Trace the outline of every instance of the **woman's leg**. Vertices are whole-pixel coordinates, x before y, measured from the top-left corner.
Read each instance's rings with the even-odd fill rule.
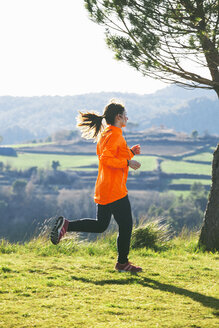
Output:
[[[96,219],[83,219],[72,221],[69,222],[68,229],[67,231],[69,232],[73,231],[78,232],[90,232],[99,233],[104,232],[107,228],[110,222],[111,216],[111,211],[109,205],[103,205],[97,204],[96,215]]]
[[[119,227],[119,232],[117,240],[118,256],[118,262],[122,264],[128,262],[128,257],[130,246],[131,235],[133,223],[132,220],[132,216],[130,203],[128,197],[128,196],[125,197],[117,201],[110,204],[109,204],[113,215]]]

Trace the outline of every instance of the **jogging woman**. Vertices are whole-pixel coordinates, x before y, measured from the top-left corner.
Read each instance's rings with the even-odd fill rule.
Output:
[[[99,233],[104,232],[107,228],[113,215],[115,220],[118,224],[119,230],[117,241],[118,257],[118,261],[116,264],[115,269],[119,271],[139,272],[143,269],[134,265],[129,262],[128,258],[132,228],[133,227],[131,208],[128,196],[126,185],[129,167],[136,170],[142,165],[139,162],[132,160],[133,156],[140,153],[140,146],[136,145],[129,149],[122,133],[122,128],[126,126],[128,118],[125,108],[122,104],[112,100],[105,108],[102,116],[97,115],[89,112],[85,113],[80,113],[78,117],[78,126],[81,130],[83,138],[98,140],[97,145],[97,153],[99,161],[99,168],[95,188],[94,200],[97,205],[96,219],[83,219],[70,221],[60,216],[56,221],[51,233],[51,242],[57,245],[66,232],[90,232]],[[107,125],[104,130],[103,122],[103,118]]]

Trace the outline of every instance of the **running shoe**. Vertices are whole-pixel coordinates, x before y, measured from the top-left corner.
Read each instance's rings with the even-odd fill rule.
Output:
[[[64,236],[67,231],[69,223],[69,221],[61,216],[59,217],[58,217],[52,230],[50,236],[51,242],[55,245],[57,245],[60,241],[63,236]]]
[[[119,264],[121,263],[117,262],[115,268],[117,270],[120,272],[129,272],[134,273],[141,272],[142,270],[142,268],[138,266],[133,265],[131,262],[128,262],[124,264]]]

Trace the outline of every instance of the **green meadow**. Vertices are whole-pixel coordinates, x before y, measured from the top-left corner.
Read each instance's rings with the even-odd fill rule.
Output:
[[[18,152],[18,157],[4,156],[0,156],[0,162],[10,165],[12,169],[27,169],[36,165],[38,168],[51,169],[52,161],[59,161],[60,165],[59,169],[64,170],[98,170],[94,166],[92,169],[92,165],[98,165],[98,159],[96,155],[67,155],[51,154],[47,154],[21,153]],[[141,166],[140,170],[147,171],[153,171],[156,167],[156,156],[139,156],[139,161],[141,162]]]
[[[191,156],[184,156],[182,160],[171,159],[171,160],[156,156],[148,156],[144,155],[136,156],[136,158],[141,164],[140,170],[136,171],[130,170],[130,176],[134,176],[139,174],[139,172],[146,171],[154,171],[157,167],[157,160],[158,158],[162,159],[161,168],[164,173],[173,174],[182,174],[209,175],[209,179],[198,179],[190,178],[192,179],[185,178],[173,179],[169,181],[170,185],[181,185],[181,184],[190,186],[196,182],[202,183],[203,185],[210,186],[211,182],[210,178],[212,169],[210,164],[206,164],[187,162],[187,160],[210,162],[212,158],[212,154],[204,152],[203,153]],[[24,170],[35,166],[41,169],[52,169],[52,162],[57,160],[60,164],[57,170],[90,171],[98,171],[98,159],[96,155],[74,155],[52,154],[24,152],[17,150],[17,157],[5,156],[0,156],[0,162],[2,162],[6,165],[10,165],[11,169]],[[171,192],[177,195],[181,195],[188,196],[190,190],[172,190]]]
[[[114,270],[116,259],[116,235],[109,238],[105,237],[92,243],[80,243],[71,236],[67,237],[57,246],[52,245],[49,241],[41,239],[33,240],[23,245],[15,244],[10,244],[5,241],[0,242],[0,328],[23,328],[38,327],[49,328],[82,327],[87,328],[126,327],[153,328],[157,327],[176,328],[203,327],[209,328],[218,327],[219,302],[218,297],[219,293],[218,284],[219,254],[205,253],[197,249],[197,236],[179,237],[167,242],[165,249],[158,252],[144,248],[137,250],[132,249],[130,253],[130,260],[143,267],[143,272],[135,275],[128,273],[119,273]]]
[[[13,145],[9,145],[7,146],[12,147],[16,149],[17,151],[20,148],[28,148],[45,146],[55,144],[55,142],[44,142],[36,143],[38,142],[34,143],[30,142],[31,143],[19,144]]]
[[[171,182],[171,184],[186,184],[191,185],[198,182],[199,183],[201,183],[203,185],[211,185],[211,179],[207,180],[203,179],[199,179],[197,182],[197,179],[172,179]]]
[[[27,169],[34,166],[41,168],[47,169],[51,168],[52,161],[59,161],[60,165],[59,169],[64,170],[97,170],[97,168],[92,165],[98,165],[98,159],[96,155],[68,155],[50,154],[46,154],[22,153],[18,152],[18,157],[4,156],[0,156],[0,162],[2,162],[6,165],[9,164],[12,169]],[[167,173],[185,173],[200,174],[204,174],[211,175],[211,165],[191,163],[184,161],[168,160],[164,160],[161,165],[162,170]],[[155,169],[157,165],[156,159],[157,161],[157,156],[147,156],[143,155],[135,158],[141,163],[140,171],[151,171]]]
[[[172,190],[167,193],[172,194],[176,196],[176,197],[183,196],[181,197],[186,198],[190,195],[191,191],[189,190]],[[197,183],[197,180],[196,181]]]
[[[169,173],[181,173],[196,174],[211,175],[211,165],[201,164],[193,163],[189,163],[185,161],[177,161],[171,160],[167,160],[163,162],[162,161],[161,167],[164,172]]]
[[[185,160],[197,161],[210,162],[213,160],[213,151],[212,153],[208,153],[205,152],[191,156],[185,156],[184,159]]]
[[[63,170],[72,169],[76,170],[81,168],[79,167],[87,166],[95,164],[98,164],[97,156],[93,155],[94,156],[67,155],[49,154],[44,154],[22,153],[18,153],[18,157],[4,156],[0,156],[0,161],[5,164],[9,164],[13,169],[27,169],[36,165],[38,168],[51,169],[52,161],[59,161],[60,165],[59,169]]]

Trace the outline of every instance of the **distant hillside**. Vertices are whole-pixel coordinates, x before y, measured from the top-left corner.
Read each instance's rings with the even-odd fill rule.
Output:
[[[95,93],[73,96],[67,96],[17,97],[5,96],[0,98],[0,133],[3,137],[3,144],[10,144],[22,142],[37,138],[44,138],[61,129],[74,130],[76,123],[75,118],[79,110],[93,110],[101,112],[108,101],[112,98],[118,98],[125,102],[128,112],[129,118],[129,122],[136,123],[135,130],[145,130],[152,125],[158,125],[162,124],[177,131],[181,131],[190,132],[195,129],[201,132],[208,130],[209,133],[218,133],[217,127],[219,120],[219,103],[214,92],[199,89],[191,90],[187,90],[175,86],[171,86],[152,94],[142,95],[127,93],[118,93],[110,92]]]
[[[177,131],[181,131],[189,133],[195,129],[202,134],[204,133],[219,134],[219,102],[217,99],[213,100],[206,98],[197,98],[187,102],[187,103],[178,109],[172,112],[168,113],[163,113],[160,115],[158,115],[149,122],[153,125],[163,125],[168,128],[172,128]]]

